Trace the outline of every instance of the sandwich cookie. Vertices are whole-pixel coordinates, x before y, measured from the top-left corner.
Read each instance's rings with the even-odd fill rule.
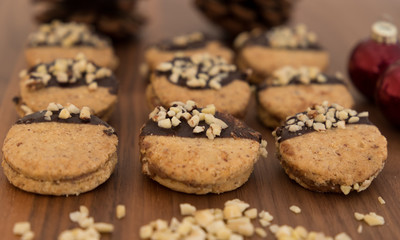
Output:
[[[207,53],[215,56],[219,56],[225,59],[228,63],[232,63],[233,59],[233,51],[226,47],[219,41],[211,38],[200,32],[195,32],[190,34],[177,36],[171,39],[165,40],[148,48],[145,54],[145,58],[150,70],[154,70],[160,63],[168,61],[172,59],[177,56],[182,57],[189,57],[193,55],[203,53]]]
[[[387,141],[376,126],[371,123],[368,118],[368,112],[359,113],[354,110],[348,109],[336,104],[330,105],[325,101],[322,105],[317,105],[293,116],[289,117],[284,125],[276,129],[273,133],[275,137],[278,157],[283,168],[289,177],[305,188],[319,192],[341,192],[347,195],[351,191],[359,192],[365,190],[377,176],[383,168],[387,157]]]
[[[93,32],[87,25],[73,22],[65,23],[56,20],[48,24],[42,24],[39,26],[39,30],[29,35],[27,46],[25,50],[25,57],[29,67],[33,66],[41,62],[50,62],[60,58],[74,58],[79,53],[84,53],[89,60],[100,66],[114,69],[117,65],[117,59],[114,53],[110,40]]]
[[[277,70],[261,84],[258,87],[257,95],[258,105],[258,116],[262,123],[268,127],[276,127],[282,124],[287,117],[303,111],[315,104],[320,104],[324,101],[333,102],[337,103],[347,108],[351,108],[355,103],[345,83],[342,78],[341,74],[337,73],[334,77],[320,72],[318,68],[312,67],[305,67],[295,68],[287,66]]]
[[[87,60],[83,54],[79,54],[73,59],[57,59],[52,62],[39,64],[34,66],[27,71],[25,70],[21,72],[20,91],[21,97],[13,98],[16,105],[17,111],[21,117],[27,114],[39,111],[46,108],[49,102],[57,102],[63,105],[72,103],[78,107],[88,106],[93,110],[94,114],[104,120],[108,120],[112,113],[117,100],[118,83],[114,75],[110,69],[98,66],[94,63]]]
[[[18,120],[11,128],[7,134],[2,148],[3,156],[2,166],[5,175],[13,186],[29,192],[50,195],[75,195],[92,190],[107,180],[113,171],[117,162],[117,154],[118,138],[113,128],[91,113],[89,107],[84,107],[80,110],[74,104],[64,108],[61,104],[49,103],[47,110],[33,113]]]
[[[178,101],[185,102],[189,100],[195,101],[199,107],[204,107],[210,104],[214,104],[219,111],[228,113],[237,117],[244,117],[251,95],[250,87],[247,81],[247,74],[237,71],[236,66],[228,63],[221,57],[215,57],[208,54],[198,54],[191,57],[175,58],[168,62],[161,63],[154,72],[151,77],[151,82],[148,86],[146,92],[148,102],[151,109],[156,106],[160,105],[166,108],[170,107],[171,102]]]
[[[159,183],[176,191],[198,194],[219,193],[230,191],[239,187],[247,181],[257,160],[261,157],[266,157],[267,153],[266,148],[267,142],[261,139],[261,134],[253,130],[240,121],[228,114],[215,111],[213,104],[204,108],[199,108],[192,100],[185,103],[176,102],[168,109],[157,107],[149,114],[149,119],[141,129],[139,140],[141,161],[143,173]]]
[[[247,32],[240,34],[235,41],[235,46],[238,50],[237,65],[241,70],[252,69],[254,72],[250,80],[254,83],[260,83],[275,70],[288,65],[293,67],[310,66],[316,67],[323,70],[328,66],[329,56],[328,52],[323,49],[319,44],[315,33],[308,31],[305,25],[299,25],[294,28],[284,27],[278,27],[268,31],[255,30],[249,33]]]

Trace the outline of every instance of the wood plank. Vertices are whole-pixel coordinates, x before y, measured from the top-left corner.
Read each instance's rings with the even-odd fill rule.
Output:
[[[87,205],[96,220],[113,223],[116,231],[110,235],[106,235],[101,239],[137,239],[140,226],[158,218],[169,219],[174,216],[179,216],[179,203],[188,202],[200,208],[209,208],[222,207],[225,201],[238,197],[259,209],[266,209],[275,217],[273,222],[277,224],[302,225],[309,229],[333,235],[344,231],[355,239],[400,239],[400,230],[398,226],[400,219],[400,184],[398,180],[400,165],[400,131],[389,124],[383,117],[377,107],[367,102],[352,88],[352,92],[357,98],[357,110],[370,110],[372,122],[376,123],[389,142],[389,156],[385,168],[369,189],[358,194],[343,195],[314,193],[302,188],[286,176],[275,156],[275,149],[270,130],[263,127],[256,119],[254,98],[245,121],[253,128],[261,132],[268,142],[268,158],[260,160],[256,165],[254,172],[247,183],[237,190],[219,195],[196,196],[172,191],[143,176],[139,159],[138,139],[139,129],[146,119],[149,111],[146,106],[144,94],[146,83],[139,75],[139,67],[142,62],[145,47],[154,42],[166,37],[195,30],[210,31],[212,35],[219,35],[218,29],[213,26],[196,11],[190,1],[168,0],[141,1],[139,9],[149,20],[137,42],[121,44],[115,48],[122,64],[116,73],[121,83],[117,108],[109,123],[116,128],[120,138],[119,155],[119,163],[116,170],[109,180],[95,190],[78,196],[54,197],[35,195],[18,190],[10,185],[1,171],[0,176],[0,227],[1,239],[19,239],[11,234],[14,222],[27,220],[31,222],[37,239],[56,239],[60,231],[77,226],[69,221],[68,214],[78,209],[80,205]],[[400,2],[392,0],[379,1],[367,0],[343,1],[320,1],[304,0],[298,2],[293,18],[294,23],[303,22],[318,33],[323,43],[331,53],[332,61],[329,72],[340,71],[345,72],[349,51],[356,42],[369,34],[369,25],[384,13],[392,14],[394,22],[399,23]],[[0,43],[0,50],[2,54],[0,72],[0,113],[2,117],[0,129],[0,139],[4,139],[8,130],[16,119],[16,114],[10,100],[18,91],[17,80],[18,72],[25,66],[22,54],[25,37],[32,28],[30,17],[30,7],[28,1],[1,0],[0,5],[0,32],[3,36]],[[372,210],[385,217],[386,223],[380,227],[368,227],[365,223],[362,235],[357,233],[358,222],[352,217],[355,211],[366,213]],[[114,212],[117,204],[125,204],[127,208],[127,215],[125,219],[117,220]],[[288,210],[291,205],[301,206],[302,214],[296,215]],[[381,195],[386,201],[387,205],[380,205],[376,198]],[[270,233],[267,239],[274,239]]]

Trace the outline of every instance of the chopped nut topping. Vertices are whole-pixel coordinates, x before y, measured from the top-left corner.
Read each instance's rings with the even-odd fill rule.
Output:
[[[366,112],[358,114],[355,110],[349,109],[345,109],[341,106],[337,104],[328,105],[330,104],[326,101],[319,105],[314,105],[312,108],[308,108],[306,112],[299,113],[293,116],[289,116],[286,120],[285,126],[282,127],[275,132],[275,139],[281,138],[282,129],[284,129],[290,133],[295,133],[302,130],[308,131],[312,129],[316,131],[325,131],[328,129],[334,128],[345,129],[347,124],[351,124],[360,122],[361,118],[366,118],[369,114]],[[355,190],[359,190],[358,186]]]
[[[85,108],[84,106],[80,112],[80,119],[87,120],[91,118],[91,113],[90,108],[85,106]]]
[[[269,41],[271,47],[276,48],[306,48],[316,43],[317,39],[316,34],[308,31],[306,25],[300,24],[293,28],[285,27],[277,27],[268,32],[265,36]]]
[[[352,187],[351,186],[347,186],[343,185],[341,186],[340,187],[341,191],[346,195],[348,195],[352,189]]]
[[[71,117],[70,112],[66,109],[65,108],[61,110],[58,117],[61,119],[67,119]]]
[[[83,81],[88,85],[90,90],[95,90],[97,87],[97,80],[106,77],[110,77],[112,74],[111,70],[106,68],[101,68],[86,60],[86,58],[81,53],[79,56],[74,59],[57,59],[51,63],[47,64],[40,64],[35,67],[29,72],[26,73],[26,79],[24,83],[29,90],[37,90],[47,86],[50,81],[56,81],[62,86],[76,83],[79,79],[79,81]]]
[[[223,58],[209,55],[210,54],[198,54],[188,58],[176,58],[169,62],[164,62],[159,65],[156,70],[160,72],[171,73],[168,78],[170,82],[177,83],[181,79],[185,81],[185,85],[192,88],[200,88],[209,87],[216,90],[221,89],[221,82],[223,79],[228,77],[230,72],[236,72],[236,66],[227,63]]]
[[[109,46],[109,42],[107,40],[103,39],[96,35],[91,31],[87,25],[79,23],[72,22],[68,23],[63,23],[56,20],[48,24],[43,24],[39,27],[39,31],[32,33],[29,37],[29,42],[30,46],[41,46],[46,45],[57,46],[70,47],[80,45],[85,45],[100,48],[104,47]]]
[[[209,105],[199,111],[194,101],[189,100],[185,103],[179,102],[175,102],[171,103],[172,106],[168,110],[161,107],[156,107],[149,115],[149,119],[155,122],[157,122],[159,127],[168,129],[177,126],[181,124],[181,120],[185,120],[189,126],[193,128],[193,133],[201,133],[206,131],[206,135],[209,139],[213,139],[221,134],[222,130],[228,127],[226,123],[219,119],[214,116],[216,110],[214,105]],[[204,121],[209,125],[206,130],[206,126],[200,126],[198,125]]]
[[[287,85],[292,83],[305,84],[303,85],[324,83],[328,81],[327,76],[320,72],[320,69],[313,67],[309,67],[305,66],[296,68],[290,66],[286,66],[278,69],[273,72],[270,81],[273,86],[282,86]]]

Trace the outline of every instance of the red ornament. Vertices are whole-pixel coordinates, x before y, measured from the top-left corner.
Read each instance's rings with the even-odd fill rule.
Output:
[[[353,83],[363,95],[365,95],[368,99],[373,100],[375,92],[376,84],[379,78],[391,64],[400,58],[400,45],[397,36],[397,27],[388,22],[380,21],[372,25],[371,37],[357,44],[351,54],[348,65],[348,72]]]
[[[381,110],[387,119],[400,127],[400,61],[398,61],[391,65],[383,75],[382,75],[377,84],[376,91],[376,100]]]

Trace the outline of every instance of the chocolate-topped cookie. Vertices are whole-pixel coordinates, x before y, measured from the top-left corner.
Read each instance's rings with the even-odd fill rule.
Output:
[[[263,83],[258,86],[257,96],[258,104],[258,117],[267,127],[277,127],[289,116],[302,111],[315,104],[319,104],[324,101],[335,102],[347,108],[351,108],[354,103],[353,99],[345,83],[342,78],[341,74],[337,73],[334,77],[320,72],[318,68],[314,67],[305,67],[295,68],[287,66],[274,71]]]
[[[49,102],[57,102],[64,105],[72,103],[79,107],[88,106],[93,110],[96,115],[106,121],[110,116],[117,100],[118,82],[110,69],[98,66],[91,61],[88,61],[83,54],[79,54],[73,59],[57,59],[52,62],[39,64],[21,72],[20,90],[21,94],[21,98],[15,98],[15,103],[20,116],[39,111],[46,108]]]
[[[161,105],[167,108],[171,106],[170,103],[174,101],[181,101],[194,100],[200,108],[209,104],[214,104],[222,112],[229,113],[237,117],[244,117],[251,94],[250,86],[247,82],[247,74],[242,73],[237,70],[235,65],[229,64],[223,58],[212,56],[208,54],[198,54],[190,57],[177,57],[167,62],[161,63],[151,75],[151,83],[148,85],[146,95],[151,108]]]
[[[198,108],[195,102],[189,100],[185,103],[175,101],[169,109],[160,106],[155,108],[149,115],[149,119],[142,128],[139,139],[142,167],[143,173],[163,185],[174,190],[193,194],[220,193],[233,190],[244,184],[248,179],[253,169],[253,166],[260,156],[266,156],[266,141],[262,140],[261,134],[251,129],[242,122],[226,113],[217,112],[213,104],[203,108]]]
[[[280,27],[274,28],[268,31],[255,30],[251,32],[246,32],[239,35],[235,41],[235,46],[238,50],[237,65],[241,70],[252,69],[254,73],[251,78],[251,82],[260,83],[275,70],[287,65],[295,67],[306,66],[313,66],[323,70],[327,67],[329,59],[329,54],[319,44],[315,33],[308,31],[305,25],[298,25],[294,28],[284,27]]]
[[[154,70],[160,63],[168,61],[172,59],[176,56],[183,57],[189,57],[195,54],[206,53],[211,54],[215,56],[219,56],[223,58],[230,64],[233,60],[233,51],[228,48],[222,44],[217,40],[211,38],[200,32],[195,32],[193,33],[174,37],[174,38],[162,41],[152,46],[147,50],[145,55],[146,61],[150,69]]]
[[[30,114],[17,121],[8,132],[2,148],[3,156],[2,164],[4,173],[12,185],[29,192],[51,195],[68,195],[77,194],[92,190],[107,180],[113,171],[117,162],[117,152],[118,138],[114,130],[111,126],[92,114],[88,106],[80,109],[73,105],[65,107],[59,104],[50,103],[46,110]]]
[[[387,142],[376,126],[371,123],[368,118],[368,112],[358,112],[354,110],[345,108],[337,104],[330,105],[325,101],[322,105],[316,105],[304,112],[288,117],[284,125],[276,129],[273,133],[276,141],[278,157],[282,166],[289,177],[305,188],[320,192],[342,192],[347,195],[351,191],[362,191],[369,187],[372,181],[382,170],[387,157]]]
[[[60,58],[74,58],[79,53],[84,53],[90,61],[92,61],[101,67],[115,68],[117,64],[117,59],[114,53],[110,40],[93,32],[87,25],[73,22],[65,23],[56,20],[50,23],[40,25],[38,31],[31,33],[28,38],[27,46],[25,50],[25,54],[26,60],[29,66],[33,66],[41,62],[50,62]]]

